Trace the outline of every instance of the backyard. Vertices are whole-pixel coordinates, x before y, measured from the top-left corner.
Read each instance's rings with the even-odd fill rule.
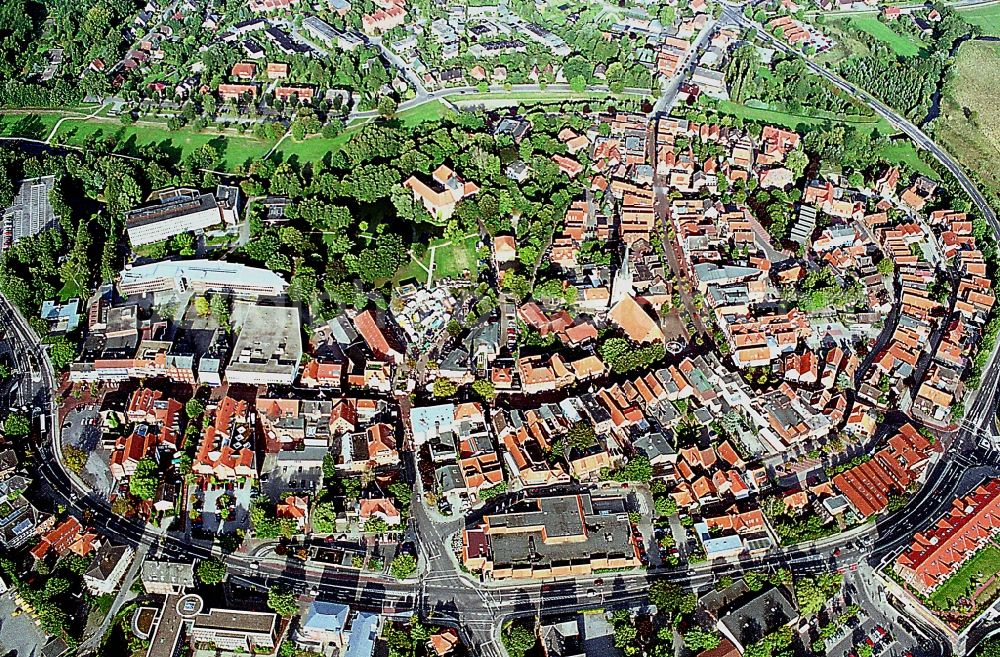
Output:
[[[1000,573],[1000,548],[991,544],[984,548],[965,564],[942,585],[931,594],[930,601],[934,608],[945,610],[954,610],[957,601],[971,593],[976,587],[980,586],[990,578]],[[997,589],[996,585],[991,585],[977,601],[980,605],[988,603],[990,598],[995,596]]]

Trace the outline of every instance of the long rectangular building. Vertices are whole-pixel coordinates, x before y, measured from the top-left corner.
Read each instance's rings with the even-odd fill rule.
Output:
[[[967,496],[955,499],[949,512],[931,528],[916,534],[910,547],[897,558],[894,567],[895,572],[921,594],[928,594],[947,580],[969,559],[985,546],[990,543],[1000,530],[1000,479],[992,479],[978,487]]]
[[[180,292],[190,290],[200,294],[219,292],[246,298],[255,298],[261,296],[278,296],[285,292],[287,284],[281,276],[269,270],[233,263],[200,259],[196,260],[166,261],[128,268],[122,272],[118,287],[121,296],[170,291]]]
[[[126,217],[126,231],[133,247],[149,244],[165,240],[182,233],[203,230],[225,222],[227,218],[227,202],[217,200],[215,194],[202,194],[196,193],[184,193],[162,200],[157,204],[133,210]]]

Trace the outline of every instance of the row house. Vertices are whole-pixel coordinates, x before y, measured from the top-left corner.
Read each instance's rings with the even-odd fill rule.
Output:
[[[931,452],[931,443],[910,424],[905,424],[872,459],[836,475],[833,480],[834,487],[847,498],[852,508],[860,517],[865,518],[883,511],[888,507],[891,494],[903,494],[914,484],[919,482],[926,468]]]
[[[979,485],[968,496],[956,498],[943,517],[927,530],[915,534],[911,545],[896,558],[893,568],[895,573],[922,595],[929,595],[957,572],[962,565],[985,547],[992,544],[996,535],[1000,530],[1000,479],[990,479]]]

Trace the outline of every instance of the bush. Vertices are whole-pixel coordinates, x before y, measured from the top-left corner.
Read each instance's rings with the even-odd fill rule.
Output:
[[[407,554],[401,554],[394,558],[390,566],[390,574],[398,580],[404,580],[416,573],[417,567],[416,559],[412,556]]]
[[[214,559],[207,559],[200,562],[196,570],[196,574],[200,582],[207,585],[216,585],[223,582],[227,574],[227,568],[221,561]]]

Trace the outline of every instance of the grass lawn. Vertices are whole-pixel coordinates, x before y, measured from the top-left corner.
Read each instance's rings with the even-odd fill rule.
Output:
[[[851,28],[865,32],[890,46],[897,55],[907,57],[919,54],[923,51],[923,44],[914,38],[898,33],[889,26],[879,21],[875,15],[852,16],[845,21]]]
[[[935,607],[944,608],[950,607],[952,603],[969,592],[990,577],[1000,572],[1000,549],[993,545],[988,545],[967,562],[929,597]],[[977,584],[972,584],[975,578]]]
[[[959,12],[965,20],[982,28],[984,35],[996,36],[1000,36],[1000,5],[990,5],[986,6],[967,9],[960,9]]]
[[[352,125],[335,137],[327,139],[321,136],[309,137],[302,141],[297,142],[290,138],[282,142],[276,150],[275,155],[284,161],[295,159],[301,162],[312,162],[321,161],[328,153],[341,149],[361,127],[364,123],[358,123]]]
[[[85,300],[87,298],[88,294],[85,288],[74,281],[67,281],[57,294],[60,301],[64,303],[74,298],[77,298]]]
[[[513,92],[501,94],[491,93],[475,93],[453,96],[449,99],[457,104],[461,104],[470,101],[480,102],[490,100],[537,102],[543,102],[571,100],[598,100],[614,98],[625,99],[637,99],[639,96],[621,94],[585,92],[579,93],[570,91],[564,92],[538,91],[540,92]],[[653,97],[652,91],[648,96]]]
[[[182,159],[205,144],[212,144],[220,151],[222,168],[229,170],[264,156],[272,144],[251,137],[232,134],[199,133],[189,129],[170,131],[163,127],[145,124],[124,126],[117,122],[71,121],[61,125],[58,136],[67,145],[79,145],[91,134],[107,137],[113,135],[119,139],[117,151],[129,154],[139,146],[154,143],[177,160]]]
[[[428,274],[425,267],[429,266],[429,253],[420,261],[414,260],[412,257],[408,263],[399,269],[394,277],[394,283],[399,283],[405,281],[414,281],[420,285],[426,285]]]
[[[467,237],[463,242],[449,244],[445,246],[440,246],[434,250],[434,260],[435,264],[434,275],[435,279],[442,278],[457,278],[462,276],[466,269],[475,275],[478,259],[476,248],[478,241],[478,236]],[[445,242],[447,240],[435,240],[431,242],[432,247]]]
[[[436,100],[435,101],[424,103],[413,108],[399,112],[397,117],[405,127],[413,127],[424,122],[438,120],[454,113],[440,101]]]
[[[0,114],[0,137],[21,137],[31,139],[45,139],[51,130],[62,116],[58,114]]]
[[[942,96],[941,115],[934,123],[934,136],[962,165],[980,177],[994,198],[1000,193],[1000,167],[996,166],[1000,158],[1000,98],[996,91],[1000,86],[1000,43],[969,41],[961,46]]]
[[[917,150],[911,141],[905,138],[894,141],[889,145],[880,150],[881,154],[887,161],[907,165],[915,171],[934,179],[940,179],[939,175],[927,164],[919,158]]]
[[[759,107],[739,104],[729,101],[718,101],[712,105],[721,113],[739,116],[748,120],[768,122],[798,130],[802,130],[812,127],[841,123],[854,126],[869,132],[877,130],[882,134],[891,134],[893,130],[887,122],[877,117],[839,117],[826,112],[792,113],[767,107]]]

